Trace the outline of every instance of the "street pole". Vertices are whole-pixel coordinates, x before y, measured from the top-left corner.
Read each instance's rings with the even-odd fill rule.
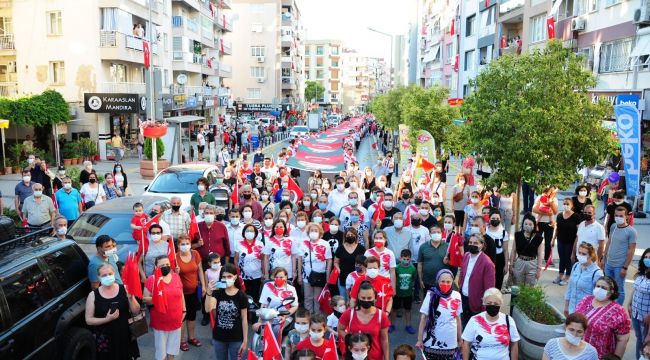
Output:
[[[147,0],[148,12],[148,16],[149,26],[148,33],[150,58],[149,75],[148,77],[149,81],[150,96],[149,97],[150,105],[149,103],[150,108],[149,115],[150,113],[151,120],[155,122],[155,111],[154,92],[153,69],[153,55],[152,57],[153,49],[153,28],[151,2],[152,0]],[[158,168],[157,165],[157,138],[152,138],[152,166],[153,176],[156,177]]]
[[[373,32],[389,37],[390,41],[390,57],[389,82],[389,86],[392,87],[393,81],[393,68],[394,62],[393,64],[394,58],[393,60],[394,52],[394,36],[391,34],[381,31],[368,27],[367,29]]]

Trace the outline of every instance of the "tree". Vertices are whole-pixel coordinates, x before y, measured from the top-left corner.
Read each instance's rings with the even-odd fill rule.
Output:
[[[325,90],[324,86],[319,82],[317,81],[308,81],[306,82],[305,91],[305,99],[310,102],[315,99],[316,100],[320,99],[323,97]]]
[[[546,48],[519,56],[505,55],[492,62],[470,84],[475,90],[466,98],[461,110],[468,120],[465,133],[470,149],[495,170],[486,182],[488,186],[506,184],[509,190],[519,189],[520,182],[525,181],[535,187],[550,185],[565,188],[578,177],[577,169],[593,165],[602,160],[612,148],[611,136],[601,125],[601,120],[612,112],[611,105],[592,102],[586,91],[596,85],[596,80],[592,73],[584,68],[582,59],[556,41],[550,41]],[[514,213],[519,214],[519,208]]]
[[[400,86],[392,89],[387,93],[374,98],[370,107],[375,115],[380,124],[389,129],[397,129],[399,124],[403,123],[401,105],[402,107],[402,99],[408,88]]]

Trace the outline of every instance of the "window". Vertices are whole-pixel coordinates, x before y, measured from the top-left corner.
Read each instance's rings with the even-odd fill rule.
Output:
[[[310,68],[310,58],[305,58],[304,61],[304,66],[308,68],[309,66]]]
[[[465,53],[464,71],[468,71],[473,70],[475,66],[475,50],[471,50],[466,52]]]
[[[55,11],[46,13],[47,19],[47,35],[62,35],[62,22],[61,11]]]
[[[265,68],[263,67],[258,66],[254,66],[250,68],[250,76],[254,78],[264,78],[265,76]]]
[[[8,35],[13,33],[12,26],[12,18],[10,17],[0,17],[0,35]]]
[[[490,62],[489,50],[489,46],[487,46],[479,49],[480,55],[479,53],[480,59],[480,65],[485,65]]]
[[[339,53],[339,48],[337,47],[332,47],[331,50],[331,55],[338,55]]]
[[[331,66],[334,67],[339,67],[339,61],[337,60],[332,60],[331,62]]]
[[[471,36],[475,34],[475,25],[476,15],[473,15],[466,18],[466,35],[464,36],[468,37]]]
[[[324,53],[324,47],[322,46],[317,46],[316,49],[316,55],[323,55]]]
[[[608,6],[612,6],[620,3],[624,0],[606,0],[605,6],[607,7]]]
[[[125,65],[121,64],[111,64],[110,69],[110,75],[113,82],[127,82],[127,68]]]
[[[50,85],[65,85],[65,70],[63,61],[55,61],[49,63],[50,75]]]
[[[3,278],[0,284],[5,295],[7,303],[11,316],[10,323],[14,324],[20,321],[41,307],[54,297],[50,284],[34,261],[31,265]]]
[[[283,68],[282,67],[281,72],[282,77],[290,77],[292,74],[292,69],[288,68]]]
[[[261,89],[257,88],[248,88],[247,91],[247,98],[249,99],[256,100],[261,99]]]
[[[578,48],[577,54],[583,57],[583,66],[587,69],[591,71],[593,71],[594,61],[594,50],[593,46],[589,46],[591,47],[587,47],[579,49]]]
[[[531,43],[539,42],[545,40],[547,31],[546,28],[546,16],[547,15],[544,14],[531,18]]]
[[[317,57],[316,60],[316,66],[319,67],[323,67],[324,65],[324,58],[322,57]]]
[[[631,38],[627,38],[604,43],[601,45],[600,52],[600,57],[599,72],[602,73],[615,72],[628,70],[629,56],[631,50],[632,40]]]
[[[451,63],[451,60],[453,56],[453,43],[451,43],[445,45],[445,55],[446,63],[449,64]]]
[[[317,70],[316,73],[316,79],[323,79],[324,77],[324,72],[325,74],[324,70]]]
[[[82,259],[77,251],[72,247],[67,247],[42,257],[44,261],[45,261],[63,289],[66,289],[81,281],[85,281],[87,274],[87,264]]]
[[[310,46],[306,46],[305,49],[305,55],[307,56],[311,55],[311,48]]]
[[[251,46],[251,56],[255,57],[264,56],[265,56],[265,46]]]

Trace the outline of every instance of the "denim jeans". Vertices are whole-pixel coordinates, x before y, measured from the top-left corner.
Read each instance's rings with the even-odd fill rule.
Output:
[[[343,297],[346,301],[346,304],[348,300],[347,291],[347,290],[345,286],[340,284],[340,282],[337,283],[337,284],[339,291],[339,295]]]
[[[212,342],[217,360],[235,360],[239,359],[239,349],[243,343],[241,341],[237,342],[224,342],[218,341],[213,339]]]
[[[615,267],[608,265],[610,264],[605,264],[604,274],[614,279],[618,286],[619,293],[619,297],[616,301],[621,305],[623,304],[625,297],[625,278],[620,275],[620,270],[621,272],[622,267]]]
[[[636,336],[635,359],[638,359],[640,355],[640,351],[642,350],[642,345],[648,333],[648,329],[643,325],[643,320],[639,320],[632,318],[632,325]]]

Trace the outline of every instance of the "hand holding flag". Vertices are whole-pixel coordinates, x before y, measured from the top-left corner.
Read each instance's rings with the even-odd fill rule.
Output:
[[[156,310],[162,313],[167,313],[167,300],[165,296],[165,284],[162,279],[162,274],[160,268],[157,267],[154,272],[154,282],[152,296],[152,303]]]

